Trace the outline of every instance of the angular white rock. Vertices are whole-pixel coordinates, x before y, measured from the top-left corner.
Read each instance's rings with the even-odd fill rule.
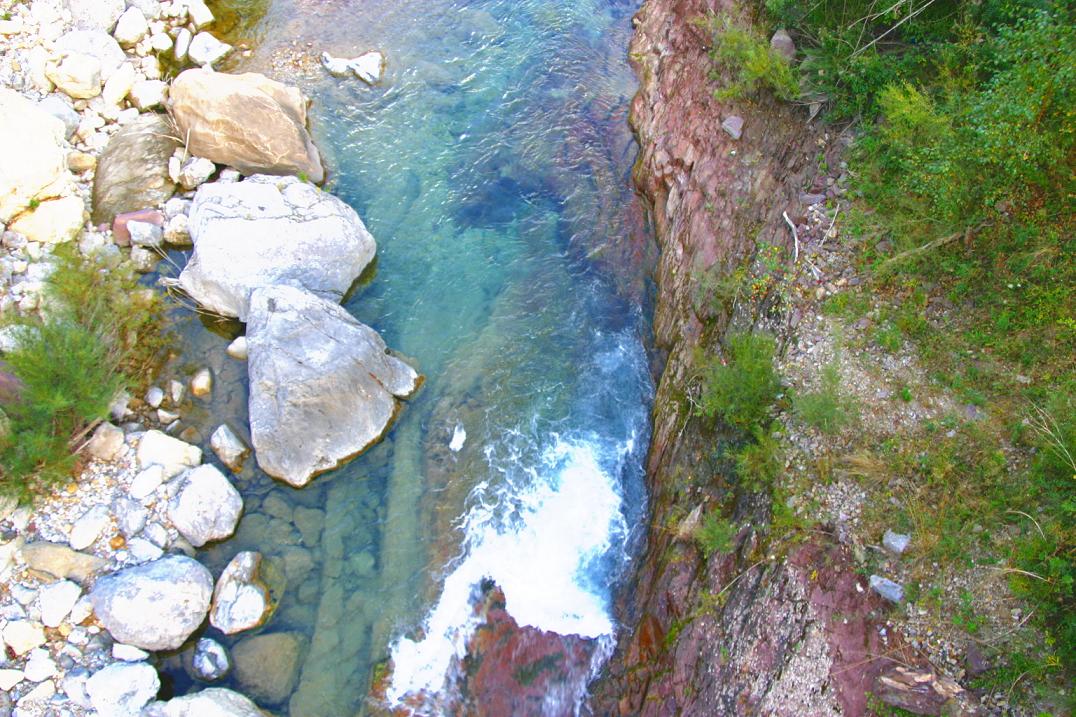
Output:
[[[224,465],[234,472],[238,473],[242,470],[244,462],[250,454],[251,450],[235,433],[227,424],[221,424],[211,436],[210,443],[212,449]]]
[[[4,644],[14,652],[16,656],[20,656],[44,644],[46,640],[44,632],[41,625],[23,620],[14,620],[8,622],[2,633]]]
[[[160,80],[147,80],[134,83],[130,91],[130,101],[139,111],[145,111],[163,104],[167,95],[167,83]]]
[[[243,502],[239,493],[225,476],[213,465],[203,465],[189,471],[178,479],[180,483],[179,491],[169,503],[169,516],[176,528],[193,546],[199,547],[209,542],[229,537],[234,531],[243,507]]]
[[[129,7],[118,19],[113,35],[122,46],[131,47],[140,42],[149,33],[149,24],[143,12],[138,7]]]
[[[184,470],[199,465],[202,459],[202,452],[200,448],[171,437],[157,430],[152,430],[145,433],[139,444],[137,455],[139,466],[144,469],[152,465],[162,466],[164,479],[172,478]]]
[[[98,96],[102,89],[102,64],[95,56],[77,53],[72,53],[65,56],[57,63],[51,63],[47,65],[45,71],[48,78],[62,92],[75,99],[88,99]]]
[[[230,54],[233,49],[231,45],[222,42],[207,32],[198,32],[191,40],[187,51],[187,55],[192,63],[201,66],[211,66]]]
[[[126,717],[139,715],[143,707],[155,698],[160,686],[160,682],[156,670],[145,662],[125,663],[120,662],[110,665],[92,675],[86,682],[86,689],[94,709],[104,717]]]
[[[54,628],[59,627],[68,616],[81,595],[81,587],[74,582],[62,580],[43,587],[39,592],[39,603],[42,622],[47,627]]]
[[[82,550],[92,545],[100,536],[111,521],[111,516],[107,507],[103,505],[96,505],[85,512],[77,519],[72,528],[69,539],[70,546],[75,550]]]
[[[245,551],[239,553],[231,560],[222,573],[215,587],[210,615],[210,623],[225,634],[232,634],[256,627],[264,621],[271,605],[268,591],[258,578],[258,572],[262,558],[260,554],[252,551]]]

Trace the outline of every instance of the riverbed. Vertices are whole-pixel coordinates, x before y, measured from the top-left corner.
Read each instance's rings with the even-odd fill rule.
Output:
[[[386,696],[423,714],[436,713],[451,689],[475,621],[473,604],[481,584],[492,581],[503,591],[507,611],[521,625],[595,641],[599,658],[617,630],[610,603],[641,536],[646,507],[643,473],[653,389],[646,350],[649,322],[647,275],[651,246],[628,176],[636,151],[625,118],[636,81],[626,61],[635,2],[543,0],[434,0],[394,2],[271,0],[233,17],[232,38],[253,48],[231,62],[228,71],[260,71],[300,85],[312,99],[311,128],[331,170],[326,188],[355,207],[378,242],[377,261],[344,305],[426,375],[426,382],[379,446],[301,490],[287,488],[249,466],[236,480],[248,506],[236,537],[203,553],[207,564],[218,571],[239,549],[260,549],[275,567],[277,611],[262,632],[295,632],[303,643],[298,681],[288,696],[262,705],[298,717],[334,717],[364,712],[371,680],[390,666]],[[229,338],[242,328],[180,316],[185,358],[205,357],[219,381],[206,415],[245,426],[245,367],[223,355]],[[372,48],[387,54],[386,79],[377,87],[330,77],[316,63],[321,52],[350,57]],[[571,714],[582,698],[576,693],[550,705],[549,714]],[[190,688],[176,670],[176,691]]]

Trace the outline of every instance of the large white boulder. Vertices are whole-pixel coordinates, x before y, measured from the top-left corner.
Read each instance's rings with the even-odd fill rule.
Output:
[[[62,121],[10,89],[0,87],[0,156],[3,160],[0,164],[0,222],[8,222],[17,214],[27,208],[31,201],[56,196],[66,189],[69,179],[66,169],[66,154],[62,146],[66,130]]]
[[[255,175],[242,182],[205,184],[199,188],[189,215],[188,227],[195,250],[179,278],[179,286],[207,310],[246,321],[251,292],[261,287],[283,284],[301,288],[338,303],[374,256],[377,244],[353,209],[335,197],[293,177]]]
[[[339,305],[292,286],[273,286],[254,291],[248,323],[250,396],[249,409],[252,440],[258,464],[268,474],[300,487],[314,476],[336,467],[376,442],[387,430],[399,408],[399,399],[407,398],[420,386],[420,377],[410,365],[388,353],[385,343],[375,331],[354,319]]]
[[[322,181],[324,174],[320,156],[307,131],[307,100],[298,89],[254,73],[234,75],[192,68],[180,74],[173,82],[169,92],[171,109],[181,136],[185,138],[190,154],[238,169],[245,174],[304,175],[315,183]],[[189,50],[193,61],[198,40],[204,33],[196,37]]]
[[[234,531],[243,508],[243,502],[239,493],[230,482],[214,465],[202,465],[189,471],[178,478],[180,485],[176,494],[169,503],[168,511],[169,517],[179,532],[196,548],[207,543],[229,537]]]
[[[148,563],[124,569],[98,579],[90,593],[95,615],[117,641],[147,650],[169,650],[177,648],[201,625],[209,609],[213,586],[211,573],[198,562],[185,556],[170,555]]]

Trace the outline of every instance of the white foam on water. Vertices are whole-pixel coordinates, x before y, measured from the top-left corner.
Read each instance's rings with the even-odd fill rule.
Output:
[[[559,634],[595,638],[612,635],[614,628],[605,596],[586,586],[587,571],[627,533],[615,477],[602,470],[602,458],[619,466],[634,448],[632,439],[604,449],[598,439],[571,441],[553,435],[551,445],[543,453],[536,467],[523,467],[521,454],[512,451],[508,461],[499,461],[493,451],[486,451],[491,467],[506,476],[497,488],[483,482],[472,494],[474,504],[464,519],[464,555],[446,578],[440,598],[425,622],[422,640],[400,639],[392,649],[394,672],[386,697],[395,704],[409,695],[435,695],[444,690],[453,664],[465,654],[467,642],[479,623],[472,606],[478,589],[483,580],[493,580],[504,592],[507,612],[520,624]]]

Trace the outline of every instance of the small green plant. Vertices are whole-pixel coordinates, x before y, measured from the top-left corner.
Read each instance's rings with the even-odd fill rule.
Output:
[[[727,340],[726,363],[717,358],[708,358],[703,369],[703,384],[700,400],[700,409],[704,415],[721,418],[734,427],[747,431],[764,422],[777,395],[780,385],[773,363],[775,340],[768,335],[745,332],[731,334]]]
[[[730,552],[734,546],[734,541],[737,531],[736,526],[722,516],[718,510],[714,510],[706,515],[696,529],[694,537],[704,555],[708,559],[715,554],[724,554]]]
[[[761,427],[756,427],[752,434],[753,440],[744,445],[736,455],[737,474],[742,484],[752,490],[771,490],[784,467],[784,454],[777,436],[775,432]]]
[[[727,19],[721,20],[714,17],[709,20],[714,39],[714,45],[711,56],[718,66],[714,73],[717,79],[723,70],[731,76],[731,80],[721,88],[715,91],[715,97],[720,100],[739,99],[754,95],[764,88],[770,90],[780,99],[791,100],[799,94],[799,84],[787,59],[773,50],[765,39],[749,30],[733,23]]]
[[[793,401],[794,410],[803,421],[827,434],[837,433],[849,425],[855,417],[856,407],[854,400],[844,394],[841,389],[841,380],[837,363],[831,362],[823,367],[820,386],[818,390],[797,395]]]

